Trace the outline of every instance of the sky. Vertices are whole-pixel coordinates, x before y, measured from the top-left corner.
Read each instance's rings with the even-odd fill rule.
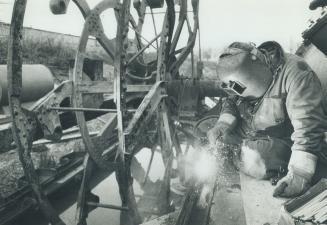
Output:
[[[284,48],[289,50],[301,42],[301,34],[309,25],[308,21],[312,18],[317,18],[321,10],[311,11],[307,8],[311,0],[205,0],[200,0],[200,15],[201,45],[205,48],[219,49],[234,41],[241,41],[252,42],[259,44],[264,41],[273,40],[280,42]],[[25,26],[76,35],[80,34],[84,21],[77,7],[71,1],[66,15],[52,15],[49,9],[49,0],[28,0],[27,9],[25,16]],[[114,21],[113,12],[108,11],[101,16],[106,32],[109,37],[113,38],[116,29],[116,25]],[[0,8],[0,21],[10,22],[11,18],[11,13],[14,0],[0,0]],[[154,34],[152,21],[150,16],[144,29],[144,36],[148,39],[152,39]],[[157,29],[160,31],[163,15],[157,13],[156,20]],[[88,0],[89,6],[93,6],[100,0]],[[164,9],[155,9],[154,12],[162,12]]]

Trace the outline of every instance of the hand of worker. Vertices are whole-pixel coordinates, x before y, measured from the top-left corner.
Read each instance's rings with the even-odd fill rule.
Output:
[[[218,139],[222,139],[231,133],[231,131],[235,128],[237,121],[236,117],[230,114],[225,113],[225,114],[220,115],[220,117],[214,127],[207,132],[207,134],[208,140],[210,145],[215,146]]]
[[[222,139],[222,138],[225,134],[230,132],[229,125],[224,123],[217,123],[214,127],[207,132],[207,135],[209,143],[211,146],[215,146],[217,142],[217,140]]]
[[[314,155],[306,152],[300,151],[293,151],[291,157],[288,168],[288,174],[282,179],[278,182],[277,186],[274,191],[273,196],[276,197],[295,197],[300,195],[306,191],[310,186],[311,179],[315,172],[317,157]]]

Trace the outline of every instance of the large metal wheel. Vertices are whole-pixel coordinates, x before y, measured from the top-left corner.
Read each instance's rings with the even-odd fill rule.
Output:
[[[12,124],[13,134],[17,147],[17,151],[26,177],[29,183],[41,210],[47,219],[54,225],[64,224],[49,202],[46,196],[43,192],[38,179],[31,156],[31,151],[32,145],[36,131],[36,120],[33,114],[24,109],[21,105],[20,99],[22,92],[22,35],[22,30],[26,5],[26,0],[17,0],[15,2],[12,16],[8,52],[8,90],[9,106],[12,118]]]
[[[141,90],[145,97],[141,104],[135,111],[134,115],[128,112],[126,103],[127,87],[126,76],[128,67],[130,63],[142,54],[143,49],[141,49],[132,56],[128,57],[127,50],[129,46],[128,33],[130,23],[135,24],[130,12],[131,0],[125,0],[121,4],[117,1],[103,1],[94,8],[86,13],[84,28],[81,37],[76,57],[72,83],[73,83],[73,107],[85,109],[83,102],[84,95],[95,93],[91,90],[96,90],[96,94],[113,93],[116,106],[115,112],[112,117],[105,125],[99,135],[95,138],[90,137],[83,110],[76,112],[77,121],[87,150],[91,157],[98,166],[102,168],[116,171],[116,175],[122,201],[122,207],[128,207],[128,213],[121,212],[121,224],[138,224],[142,222],[138,212],[132,184],[131,170],[130,168],[131,160],[136,152],[146,146],[146,141],[138,135],[142,133],[148,138],[150,137],[145,132],[146,127],[152,119],[154,113],[161,101],[165,90],[162,86],[161,80],[156,84],[151,87],[149,92],[145,89]],[[105,10],[110,8],[116,10],[117,25],[117,29],[114,53],[107,51],[111,58],[114,54],[114,81],[113,85],[108,82],[96,82],[88,83],[83,80],[83,65],[86,47],[89,35],[95,36],[101,43],[106,43],[109,47],[109,42],[105,35],[99,18],[101,13]],[[114,143],[108,145],[108,141],[114,136],[118,139],[118,144]],[[125,136],[129,136],[129,142],[126,143]],[[149,110],[148,115],[144,115],[145,110]],[[136,31],[136,38],[141,34]],[[141,120],[141,115],[146,118]],[[83,215],[77,216],[83,219]],[[130,85],[131,89],[136,86]]]
[[[85,23],[76,54],[74,70],[70,80],[61,84],[53,94],[55,97],[58,91],[65,92],[58,98],[49,98],[43,101],[49,101],[51,106],[46,108],[41,105],[34,111],[29,111],[22,108],[20,100],[22,84],[22,29],[26,4],[26,0],[16,0],[13,11],[10,36],[8,62],[9,103],[13,121],[13,131],[18,150],[19,157],[24,169],[25,174],[30,184],[42,211],[52,224],[64,224],[47,199],[38,180],[30,153],[35,135],[40,128],[37,124],[42,120],[43,135],[54,140],[58,139],[57,131],[62,131],[54,127],[47,127],[44,121],[48,114],[54,115],[58,111],[74,111],[87,152],[94,163],[102,169],[115,170],[122,201],[122,208],[128,208],[123,224],[137,224],[141,222],[138,213],[132,183],[130,164],[135,154],[144,147],[152,147],[159,144],[166,168],[162,187],[159,193],[162,199],[160,209],[161,213],[168,213],[171,169],[174,155],[173,148],[180,153],[180,146],[176,139],[177,135],[170,116],[169,101],[166,101],[167,93],[167,81],[178,77],[178,70],[181,64],[192,51],[198,31],[198,0],[192,1],[194,17],[194,26],[192,31],[187,14],[187,0],[181,1],[179,23],[174,33],[175,15],[174,0],[166,0],[166,11],[162,31],[145,45],[141,42],[142,37],[141,33],[147,5],[156,4],[163,2],[145,0],[141,2],[133,1],[139,17],[137,25],[131,14],[131,0],[103,0],[91,10],[85,0],[74,0],[85,19]],[[89,36],[94,36],[114,62],[114,82],[102,80],[93,80],[85,79],[83,68]],[[134,76],[130,74],[129,69],[134,62],[140,60],[144,51],[160,38],[157,47],[157,60],[153,63],[146,66],[152,67],[151,76]],[[110,118],[95,138],[91,137],[84,112],[112,113]],[[106,10],[114,10],[116,16],[117,28],[116,38],[114,42],[105,35],[99,15]],[[99,103],[105,94],[114,94],[115,109],[99,108],[101,104],[85,105],[84,99],[90,96],[100,97]],[[183,26],[187,22],[190,35],[186,47],[176,51],[177,45]],[[135,42],[137,51],[132,54],[127,52],[130,44],[128,37],[129,26],[135,31]],[[60,13],[66,10],[69,0],[50,0],[53,7]],[[135,94],[138,104],[133,104],[134,108],[128,108],[127,97]],[[71,107],[61,107],[60,102],[68,96],[71,100]]]

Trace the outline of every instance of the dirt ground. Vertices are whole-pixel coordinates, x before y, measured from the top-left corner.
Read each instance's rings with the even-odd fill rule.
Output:
[[[34,146],[31,154],[35,168],[46,168],[48,169],[55,168],[59,163],[60,158],[72,152],[81,151],[86,151],[82,140],[78,139],[62,143],[52,144],[47,144]],[[17,150],[14,149],[4,153],[0,153],[0,200],[15,192],[22,184],[19,179],[24,175],[23,169],[19,160]],[[108,115],[105,115],[99,118],[88,122],[89,131],[91,132],[96,131],[102,127]]]

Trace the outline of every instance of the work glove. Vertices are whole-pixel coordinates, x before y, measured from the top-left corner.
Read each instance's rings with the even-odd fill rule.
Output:
[[[224,134],[229,133],[230,133],[229,125],[224,123],[217,123],[214,127],[207,132],[207,135],[209,143],[211,146],[215,146],[218,140],[223,139]]]
[[[273,196],[276,197],[295,197],[300,195],[306,191],[310,186],[311,179],[315,172],[317,160],[317,158],[315,155],[302,151],[293,151],[290,160],[288,167],[288,171],[287,175],[278,182],[277,186],[274,191]]]
[[[215,146],[217,142],[217,140],[220,140],[224,142],[225,137],[227,137],[235,127],[236,125],[237,120],[236,117],[230,114],[229,114],[226,113],[221,115],[214,127],[207,132],[207,135],[209,143],[211,146]]]

